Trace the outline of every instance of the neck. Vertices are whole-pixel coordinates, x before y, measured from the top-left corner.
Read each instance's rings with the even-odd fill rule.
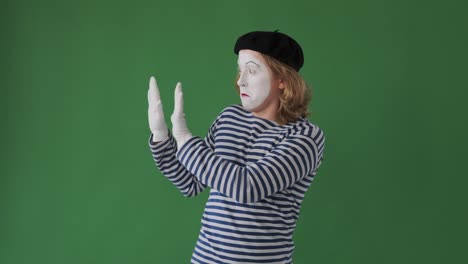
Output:
[[[253,115],[257,117],[263,118],[277,123],[278,125],[279,123],[277,110],[279,107],[279,102],[275,102],[267,106],[261,110],[256,112],[252,112]]]

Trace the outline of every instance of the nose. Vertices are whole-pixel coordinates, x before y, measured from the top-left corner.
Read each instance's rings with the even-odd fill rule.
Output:
[[[243,87],[247,86],[246,74],[243,72],[242,72],[239,77],[238,82],[237,80],[237,84],[239,87]]]

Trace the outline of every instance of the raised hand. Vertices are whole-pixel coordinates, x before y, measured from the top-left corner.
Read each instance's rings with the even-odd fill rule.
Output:
[[[148,114],[149,126],[153,136],[152,142],[157,142],[162,141],[168,137],[168,130],[167,126],[165,122],[164,115],[162,107],[162,102],[161,102],[159,89],[157,85],[156,79],[151,75],[150,80],[148,94]]]
[[[183,98],[182,85],[179,81],[176,86],[174,95],[175,101],[173,114],[171,115],[172,127],[172,132],[176,140],[179,150],[187,140],[188,141],[192,136],[191,132],[188,129],[186,123],[185,114],[183,108]]]

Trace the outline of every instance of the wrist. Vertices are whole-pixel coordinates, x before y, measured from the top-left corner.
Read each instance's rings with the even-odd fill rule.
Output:
[[[157,131],[152,131],[152,136],[153,134],[152,141],[153,143],[157,143],[163,141],[169,137],[168,131],[167,128],[164,132],[163,130]]]
[[[178,136],[180,137],[176,138],[177,145],[179,150],[181,149],[183,145],[193,137],[191,133],[187,133],[182,136]]]

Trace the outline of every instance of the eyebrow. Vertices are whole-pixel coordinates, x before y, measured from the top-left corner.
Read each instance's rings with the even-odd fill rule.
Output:
[[[260,65],[252,61],[247,62],[246,64],[250,63],[254,63],[255,64],[259,67],[260,67]]]
[[[258,66],[259,67],[261,66],[253,61],[249,61],[246,63],[244,64],[252,63]],[[239,68],[239,67],[238,66],[238,68]]]

